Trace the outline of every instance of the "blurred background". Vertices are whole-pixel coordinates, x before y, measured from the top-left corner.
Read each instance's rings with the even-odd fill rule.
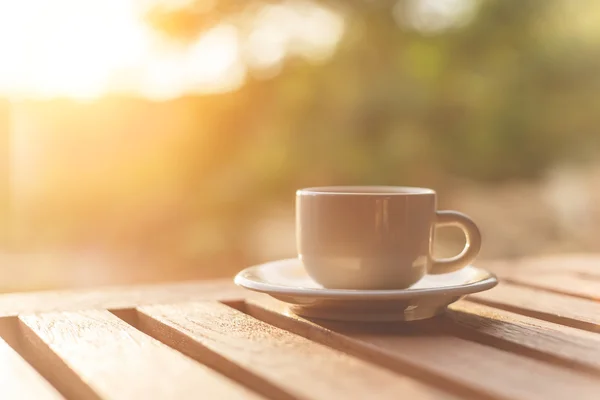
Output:
[[[593,0],[176,0],[2,0],[0,8],[0,291],[26,290],[223,277],[229,277],[247,265],[294,255],[294,196],[296,188],[329,184],[414,185],[437,189],[441,208],[457,209],[474,217],[485,235],[481,259],[525,257],[551,253],[600,251],[600,2]],[[440,255],[454,254],[463,246],[460,232],[441,230],[435,251]]]

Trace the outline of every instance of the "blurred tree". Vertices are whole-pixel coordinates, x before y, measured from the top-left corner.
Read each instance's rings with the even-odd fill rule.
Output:
[[[567,49],[557,49],[545,44],[545,30],[551,29],[549,18],[561,3],[557,1],[455,1],[473,9],[467,22],[440,32],[418,31],[409,17],[417,1],[356,1],[347,2],[320,1],[345,17],[345,34],[334,56],[319,66],[290,57],[279,73],[268,81],[251,79],[242,90],[246,93],[233,121],[222,132],[226,144],[252,153],[251,159],[266,165],[255,167],[268,174],[269,181],[281,180],[282,189],[288,190],[303,181],[314,182],[320,174],[323,181],[400,183],[408,180],[421,181],[440,171],[483,180],[537,176],[550,163],[567,154],[574,143],[563,130],[551,129],[559,112],[550,101],[563,95],[554,90],[558,79],[579,87],[569,90],[575,96],[590,92],[580,66],[559,55]],[[262,6],[275,2],[199,1],[177,10],[155,9],[150,15],[150,22],[175,37],[190,38],[222,21],[245,21],[260,12]],[[287,173],[277,173],[269,163],[285,154]],[[597,52],[586,51],[587,58],[598,60]],[[587,62],[588,76],[598,62]],[[243,126],[243,135],[237,134],[236,124]],[[258,156],[261,150],[270,154]]]
[[[211,136],[207,143],[206,134],[189,135],[185,155],[190,180],[200,183],[189,187],[188,199],[201,214],[197,220],[217,219],[230,238],[245,239],[244,222],[252,220],[254,213],[280,198],[291,206],[293,191],[298,187],[326,184],[369,184],[428,185],[443,191],[449,177],[456,176],[486,182],[539,177],[548,166],[592,147],[600,114],[592,110],[599,105],[595,95],[600,84],[600,48],[562,40],[554,34],[557,18],[565,4],[565,0],[461,0],[337,1],[312,1],[344,17],[344,33],[332,56],[316,63],[294,56],[286,57],[280,69],[266,80],[251,72],[243,89],[226,97],[230,100],[211,126],[201,128]],[[292,5],[298,1],[256,0],[247,2],[202,0],[189,2],[179,8],[157,7],[147,16],[151,25],[177,40],[190,41],[224,21],[237,27],[242,37],[251,34],[252,22],[269,4]],[[219,196],[205,196],[208,191]]]
[[[248,68],[245,84],[236,91],[157,102],[116,96],[85,104],[55,100],[42,105],[26,117],[43,122],[47,146],[54,146],[49,167],[36,166],[36,185],[44,195],[31,213],[24,243],[33,247],[56,246],[140,254],[153,262],[161,257],[167,267],[240,265],[262,260],[247,259],[255,222],[277,202],[293,211],[294,191],[299,187],[335,184],[373,184],[430,186],[441,192],[456,190],[456,177],[485,185],[511,180],[535,180],[556,163],[589,159],[597,155],[600,123],[600,50],[597,23],[585,29],[570,17],[600,11],[600,3],[590,0],[274,0],[193,0],[162,3],[148,13],[148,23],[181,46],[194,45],[200,36],[223,23],[236,28],[240,41],[240,56]],[[284,8],[305,18],[311,5],[326,8],[336,19],[317,15],[320,22],[342,33],[332,52],[325,51],[312,58],[297,50],[302,44],[291,41],[280,63],[264,66],[257,63],[248,42],[256,36],[257,22],[276,7],[275,21]],[[316,25],[310,27],[313,47],[329,41]],[[278,26],[262,33],[261,40],[279,43]],[[3,119],[0,103],[0,131]]]

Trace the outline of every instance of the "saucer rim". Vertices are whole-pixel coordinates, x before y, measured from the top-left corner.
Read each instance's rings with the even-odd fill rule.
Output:
[[[488,275],[484,279],[464,284],[441,287],[410,289],[411,288],[397,289],[373,290],[343,289],[289,287],[278,284],[259,282],[246,276],[249,272],[260,269],[266,266],[285,262],[300,261],[295,258],[289,258],[264,263],[248,267],[236,274],[233,282],[239,286],[254,291],[271,295],[293,296],[297,297],[314,298],[345,299],[361,297],[368,297],[372,299],[397,299],[445,295],[449,296],[456,295],[462,296],[491,289],[498,284],[498,279],[495,274],[483,268],[472,265],[467,266],[483,272]]]

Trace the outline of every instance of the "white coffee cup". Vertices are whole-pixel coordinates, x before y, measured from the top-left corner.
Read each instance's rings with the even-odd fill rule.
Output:
[[[436,211],[436,194],[432,189],[409,187],[368,186],[333,186],[302,189],[297,191],[296,204],[296,229],[298,254],[308,273],[314,280],[327,288],[360,289],[397,289],[410,287],[426,274],[441,274],[459,270],[472,262],[480,250],[481,236],[478,228],[469,217],[454,211]],[[459,255],[446,259],[433,259],[432,251],[435,227],[452,225],[460,227],[466,235],[466,245]]]

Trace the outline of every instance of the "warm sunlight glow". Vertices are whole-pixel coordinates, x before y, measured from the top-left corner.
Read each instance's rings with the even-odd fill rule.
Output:
[[[176,81],[169,94],[180,95],[183,90],[218,91],[232,87],[231,70],[237,62],[237,42],[230,29],[222,28],[202,38],[185,53],[165,50],[166,46],[157,35],[144,24],[141,18],[141,10],[137,2],[121,0],[19,0],[0,2],[0,93],[17,96],[38,97],[65,96],[79,98],[96,97],[110,90],[139,90],[162,95],[168,94],[160,88],[162,84],[170,85]],[[240,72],[234,75],[234,82],[240,82]],[[172,71],[162,72],[170,65],[176,65]]]
[[[301,52],[319,55],[329,55],[343,32],[343,21],[340,16],[307,1],[291,1],[285,6],[266,7],[266,12],[258,16],[251,36],[243,38],[237,28],[224,22],[201,35],[196,42],[186,46],[167,39],[151,29],[143,20],[144,12],[150,4],[160,2],[156,0],[2,0],[0,4],[0,96],[39,98],[62,96],[74,98],[94,98],[109,92],[140,93],[151,98],[163,99],[176,97],[186,93],[211,93],[234,90],[244,82],[247,64],[259,66],[280,62],[287,52],[299,52],[292,47],[304,47]]]
[[[221,25],[210,30],[203,35],[185,51],[176,51],[179,49],[167,49],[162,53],[149,57],[145,63],[145,67],[140,84],[142,93],[147,97],[155,99],[167,99],[179,96],[187,92],[202,93],[208,92],[212,93],[233,90],[240,86],[243,82],[245,77],[245,69],[239,58],[239,47],[237,31],[234,27],[227,25]]]
[[[344,31],[344,21],[342,17],[332,11],[309,2],[300,1],[264,6],[254,20],[253,28],[246,41],[248,63],[254,67],[261,69],[278,68],[287,54],[299,55],[312,60],[319,60],[328,58],[334,50]]]
[[[93,97],[101,93],[107,86],[113,72],[131,65],[146,47],[144,27],[136,20],[132,3],[118,0],[92,1],[70,0],[20,0],[0,2],[0,53],[2,57],[0,68],[0,90],[19,95],[50,96],[55,94],[77,97]]]

